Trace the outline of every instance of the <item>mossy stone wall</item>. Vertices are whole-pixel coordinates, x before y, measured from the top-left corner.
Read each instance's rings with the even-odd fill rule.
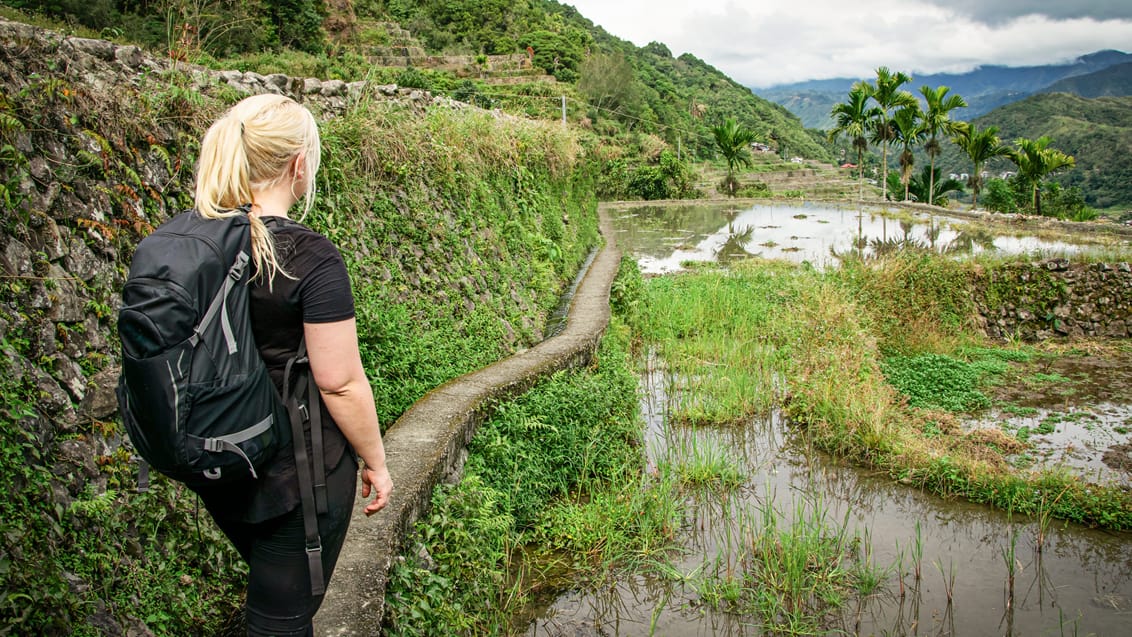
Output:
[[[974,300],[979,316],[980,327],[992,338],[1015,338],[1025,341],[1037,341],[1061,337],[1107,337],[1120,338],[1132,336],[1132,267],[1127,262],[1109,263],[1077,263],[1064,259],[1049,259],[1044,261],[1011,263],[978,272],[973,281]]]

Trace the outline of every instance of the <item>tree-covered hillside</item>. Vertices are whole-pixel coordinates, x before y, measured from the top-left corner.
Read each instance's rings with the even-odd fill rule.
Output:
[[[1053,179],[1066,187],[1079,186],[1089,205],[1101,208],[1132,205],[1132,97],[1106,97],[1091,99],[1063,93],[1034,95],[1021,101],[1006,105],[972,121],[977,127],[998,126],[1001,140],[1008,143],[1020,137],[1035,139],[1045,135],[1051,138],[1053,147],[1075,158],[1076,166]],[[947,145],[939,161],[944,170],[959,173],[970,172],[970,162],[952,145]],[[988,164],[987,169],[992,172],[1015,169],[1009,161],[998,159]]]
[[[358,17],[392,18],[424,41],[433,52],[451,54],[505,54],[532,51],[535,66],[541,66],[561,82],[573,84],[588,105],[587,118],[594,123],[612,119],[626,129],[657,134],[671,144],[703,157],[715,152],[710,129],[730,116],[755,132],[756,138],[785,154],[828,160],[828,151],[817,134],[806,132],[798,119],[786,109],[761,98],[689,52],[674,58],[667,46],[656,41],[641,48],[609,34],[569,6],[550,0],[426,0],[418,3],[401,0],[357,0],[355,7]]]
[[[1132,95],[1132,61],[1112,66],[1097,72],[1064,79],[1053,84],[1040,92],[1047,93],[1070,93],[1086,97],[1125,96]]]
[[[663,140],[675,153],[703,158],[715,156],[710,128],[732,117],[781,154],[828,161],[831,155],[820,134],[806,131],[798,119],[784,108],[762,99],[690,53],[675,58],[663,43],[639,47],[611,35],[569,6],[552,0],[284,0],[272,2],[109,0],[3,0],[1,4],[41,13],[94,29],[99,36],[139,42],[153,50],[210,66],[352,81],[366,79],[427,89],[478,104],[545,118],[557,117],[565,96],[569,119],[603,137],[620,138],[615,144],[656,159],[656,145],[640,138],[641,133]],[[507,76],[491,68],[494,56],[511,56],[539,77]],[[462,57],[476,73],[455,69],[437,56]],[[411,43],[392,30],[411,33]],[[394,67],[390,51],[403,60]]]

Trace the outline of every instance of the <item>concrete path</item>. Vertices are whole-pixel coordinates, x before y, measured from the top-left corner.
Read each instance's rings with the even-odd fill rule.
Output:
[[[562,369],[590,364],[609,321],[609,292],[621,262],[611,224],[605,213],[599,210],[599,224],[606,243],[595,258],[575,294],[564,331],[534,347],[482,369],[453,380],[429,392],[399,418],[384,436],[388,465],[395,487],[388,507],[368,520],[358,504],[336,569],[323,604],[315,620],[315,634],[321,636],[369,636],[379,634],[384,610],[384,596],[388,570],[412,526],[427,512],[433,488],[445,478],[460,471],[468,441],[495,406],[524,393],[540,379]]]

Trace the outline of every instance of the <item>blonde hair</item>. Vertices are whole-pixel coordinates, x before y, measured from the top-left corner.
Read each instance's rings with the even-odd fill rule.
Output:
[[[244,213],[239,207],[253,203],[253,190],[273,187],[287,176],[289,163],[302,155],[306,187],[304,194],[304,216],[315,203],[315,176],[320,163],[320,140],[316,121],[309,111],[290,98],[272,94],[262,94],[245,98],[233,106],[209,128],[202,140],[196,178],[195,203],[197,211],[205,218],[222,218]],[[254,278],[267,277],[269,285],[277,272],[287,276],[278,261],[271,235],[258,215],[248,215],[251,226],[252,260],[255,266]]]

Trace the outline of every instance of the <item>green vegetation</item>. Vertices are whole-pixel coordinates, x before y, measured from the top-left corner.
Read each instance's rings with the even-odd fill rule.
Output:
[[[753,133],[737,124],[734,119],[728,118],[721,124],[712,129],[715,142],[727,164],[728,170],[727,177],[725,181],[725,190],[734,198],[738,184],[734,175],[736,167],[748,167],[752,165],[751,155],[749,147],[754,137]]]
[[[1128,160],[1126,149],[1132,148],[1132,97],[1103,97],[1092,99],[1061,93],[1035,95],[1007,105],[972,120],[971,124],[983,128],[994,125],[1003,139],[1011,140],[1020,138],[1037,139],[1046,135],[1055,140],[1058,149],[1076,160],[1074,167],[1057,176],[1057,181],[1063,189],[1080,188],[1087,205],[1097,209],[1132,205],[1126,185],[1132,181],[1132,166]],[[945,149],[938,163],[949,172],[966,172],[969,165],[952,149]],[[1011,163],[1003,158],[987,162],[987,170],[994,175],[1013,169]]]
[[[347,80],[364,80],[414,87],[530,117],[551,120],[560,119],[562,98],[566,100],[568,121],[593,134],[582,143],[594,148],[595,172],[621,174],[621,180],[606,179],[609,197],[658,198],[688,197],[696,194],[687,178],[683,184],[676,176],[689,170],[672,164],[714,157],[712,129],[730,117],[785,158],[787,154],[828,161],[831,153],[818,135],[807,130],[786,110],[762,99],[689,53],[676,57],[660,42],[640,48],[607,33],[569,7],[551,0],[410,2],[360,0],[345,8],[318,0],[291,0],[285,3],[228,3],[217,0],[195,3],[128,3],[99,0],[94,5],[8,0],[7,4],[66,19],[123,40],[140,42],[159,54],[218,68]],[[408,66],[381,66],[382,49],[395,46],[424,48]],[[515,70],[492,72],[489,56],[512,56],[525,59]],[[463,57],[463,63],[437,64],[422,53]],[[314,16],[324,16],[326,28],[341,27],[309,34]],[[664,172],[667,188],[657,189],[658,172]],[[665,160],[663,149],[675,156]]]
[[[1132,528],[1130,496],[1118,488],[1091,484],[1058,470],[1017,474],[993,448],[1002,440],[959,430],[948,410],[970,410],[988,403],[980,388],[1016,353],[986,345],[969,326],[974,307],[965,283],[980,264],[916,255],[869,261],[849,261],[841,269],[823,274],[803,266],[753,261],[733,264],[727,272],[704,268],[681,276],[648,280],[645,310],[636,326],[681,384],[672,417],[680,421],[709,424],[737,422],[782,403],[795,425],[819,448],[888,473],[892,478],[951,497],[956,496],[1029,515],[1045,505],[1052,516],[1115,529]],[[1063,493],[1055,503],[1043,503],[1042,493]]]
[[[386,633],[394,635],[505,634],[510,617],[530,600],[531,592],[568,581],[571,586],[603,576],[611,569],[638,568],[660,557],[670,545],[681,515],[672,482],[651,477],[642,470],[641,429],[636,413],[635,378],[627,351],[628,332],[614,323],[602,344],[595,367],[555,374],[518,399],[502,405],[471,441],[463,479],[457,485],[436,487],[430,515],[418,524],[404,559],[394,564],[386,597]],[[539,561],[555,563],[554,574],[532,569]]]
[[[1048,175],[1063,169],[1072,168],[1074,164],[1074,158],[1049,147],[1051,140],[1047,135],[1035,140],[1020,138],[1015,142],[1017,149],[1008,156],[1018,166],[1018,176],[1022,183],[1028,185],[1032,194],[1032,207],[1038,215],[1042,214],[1040,193],[1042,182]]]
[[[719,559],[696,584],[700,595],[710,606],[746,617],[755,617],[769,634],[798,635],[822,634],[828,627],[828,620],[851,601],[867,597],[875,592],[883,578],[883,573],[868,561],[869,547],[857,550],[864,540],[848,531],[847,518],[839,522],[829,519],[823,502],[798,498],[793,502],[789,526],[782,521],[788,516],[775,508],[774,498],[768,494],[764,502],[753,510],[739,512],[735,537],[722,539],[719,544],[739,547],[739,557],[733,561]]]
[[[881,67],[876,70],[876,83],[870,86],[870,96],[876,105],[877,110],[873,125],[872,134],[874,143],[880,142],[882,151],[881,170],[882,177],[888,175],[888,145],[897,137],[890,120],[893,110],[911,107],[916,104],[914,96],[900,87],[911,81],[911,77],[903,72],[892,72],[886,67]],[[882,199],[887,199],[887,185],[882,180]]]
[[[992,126],[980,130],[977,125],[972,124],[959,127],[953,140],[958,148],[962,150],[973,163],[973,170],[970,175],[967,185],[971,186],[973,195],[972,208],[977,209],[978,197],[984,181],[982,176],[984,164],[995,157],[1007,157],[1010,153],[1009,147],[1003,144],[997,134],[999,128]],[[995,210],[988,204],[989,209]],[[1014,212],[1011,210],[1002,212]]]
[[[86,459],[75,469],[88,486],[68,504],[52,490],[52,467],[60,467],[76,441],[105,434],[111,423],[91,423],[65,435],[59,445],[44,446],[40,441],[48,424],[35,408],[40,396],[31,380],[11,367],[21,343],[2,341],[5,354],[0,360],[0,479],[13,490],[0,507],[0,536],[4,552],[0,560],[0,616],[6,629],[14,634],[69,634],[83,636],[100,634],[88,618],[99,617],[101,622],[128,615],[144,621],[150,629],[165,634],[219,633],[232,619],[238,607],[238,575],[244,567],[221,533],[210,524],[198,524],[186,489],[158,479],[147,494],[135,493],[136,475],[127,465],[128,455],[124,450]]]
[[[879,111],[877,107],[869,106],[869,101],[871,97],[871,90],[868,84],[863,82],[859,82],[854,84],[848,95],[847,102],[835,105],[832,111],[832,115],[835,119],[835,125],[830,131],[829,136],[831,140],[842,134],[849,136],[853,148],[856,152],[859,186],[858,200],[863,198],[863,171],[864,154],[868,148],[868,131],[871,121],[877,116]]]
[[[966,101],[959,95],[947,95],[950,90],[947,86],[935,87],[921,86],[921,93],[927,106],[923,114],[921,128],[927,139],[924,145],[924,151],[929,155],[931,181],[927,190],[929,194],[928,205],[934,204],[935,184],[935,162],[942,149],[937,135],[954,136],[963,128],[959,122],[951,119],[950,113],[957,109],[967,107]],[[975,175],[979,172],[976,168]]]
[[[901,143],[899,183],[905,185],[905,199],[912,195],[908,186],[918,152],[928,156],[926,197],[917,200],[936,204],[936,165],[959,174],[973,164],[967,183],[972,188],[974,208],[985,182],[984,172],[1005,171],[1004,157],[1016,165],[1016,190],[1025,189],[1029,198],[1005,197],[1001,186],[995,186],[989,209],[1002,212],[1029,212],[1085,221],[1099,216],[1089,206],[1108,207],[1128,203],[1124,185],[1129,163],[1120,153],[1129,146],[1129,98],[1103,98],[1094,100],[1068,95],[1037,95],[994,111],[969,123],[952,118],[951,112],[966,106],[966,101],[947,87],[920,86],[924,109],[901,85],[912,81],[908,75],[882,67],[877,70],[876,83],[860,82],[853,84],[844,103],[835,104],[829,114],[834,123],[828,134],[832,142],[845,135],[856,153],[858,170],[863,174],[869,142],[880,146],[881,197],[887,197],[891,180],[888,169],[888,145]],[[1075,201],[1061,201],[1054,211],[1041,209],[1047,177],[1062,170],[1064,174],[1053,193],[1079,188]],[[1059,139],[1066,152],[1050,147],[1052,137]],[[1014,148],[1003,144],[1000,136],[1014,138]],[[939,138],[948,138],[954,143],[945,149]]]

